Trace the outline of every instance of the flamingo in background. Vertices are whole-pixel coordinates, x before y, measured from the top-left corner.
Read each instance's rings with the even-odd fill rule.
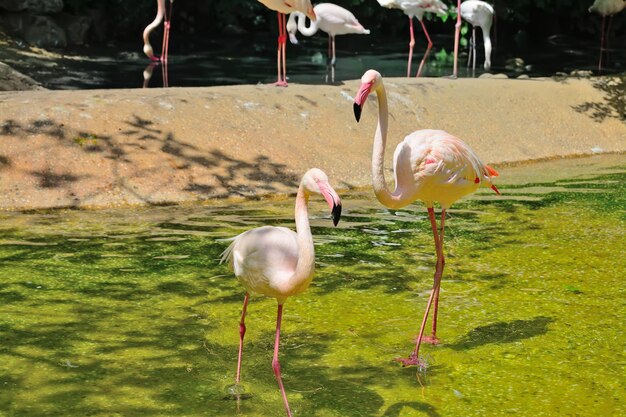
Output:
[[[608,39],[613,16],[626,8],[626,0],[595,0],[593,4],[588,8],[589,12],[594,12],[602,15],[601,35],[600,54],[598,69],[600,72],[602,65],[602,55],[608,46]],[[609,21],[606,32],[605,29],[605,24],[606,16],[609,16]]]
[[[320,29],[328,34],[328,55],[331,65],[334,66],[336,61],[335,40],[335,35],[354,34],[368,34],[371,32],[364,28],[350,11],[337,5],[330,3],[321,3],[314,6],[314,10],[317,20],[311,23],[309,27],[305,27],[305,16],[299,12],[292,12],[287,23],[287,29],[290,39],[293,44],[297,44],[296,31],[298,30],[305,36],[313,36]]]
[[[484,69],[488,71],[491,65],[491,46],[490,31],[494,14],[494,8],[489,4],[480,0],[467,0],[461,4],[460,9],[461,16],[472,25],[472,43],[468,60],[468,68],[470,60],[473,56],[473,69],[475,72],[476,64],[476,26],[480,26],[483,34],[485,54]]]
[[[310,0],[290,0],[289,2],[285,0],[257,0],[273,11],[277,11],[279,32],[278,41],[277,56],[278,78],[275,85],[280,86],[287,86],[286,67],[286,29],[285,14],[299,11],[305,14],[313,21],[317,19]]]
[[[143,50],[150,60],[154,62],[167,62],[168,54],[168,48],[172,9],[174,0],[170,0],[169,12],[166,15],[165,0],[157,0],[157,14],[155,18],[143,31],[143,41],[144,43]],[[157,27],[160,25],[164,18],[165,19],[163,37],[161,57],[156,57],[149,40],[150,33]]]
[[[409,17],[410,25],[410,32],[409,55],[407,69],[407,77],[410,77],[413,49],[415,42],[413,24],[413,17],[418,18],[428,42],[428,46],[421,62],[416,76],[420,77],[423,66],[433,44],[426,29],[423,19],[423,14],[426,12],[444,14],[449,7],[440,0],[377,0],[382,7],[400,9]]]
[[[474,152],[462,141],[442,130],[419,130],[408,135],[396,148],[393,161],[396,183],[394,192],[389,192],[384,175],[384,152],[387,138],[388,122],[388,111],[386,94],[381,74],[374,70],[369,70],[361,77],[361,85],[354,99],[354,111],[357,123],[360,119],[362,109],[369,94],[374,90],[378,99],[378,124],[374,140],[372,163],[373,186],[376,197],[385,206],[394,209],[401,208],[419,199],[426,204],[434,238],[437,259],[433,286],[422,321],[415,349],[409,357],[395,359],[404,366],[413,365],[423,366],[419,359],[419,350],[422,340],[437,344],[436,329],[439,293],[444,266],[443,240],[444,236],[444,224],[446,211],[456,200],[475,191],[480,187],[489,187],[499,194],[498,190],[491,179],[499,174],[494,169],[482,163]],[[422,337],[430,309],[433,304],[432,337]],[[433,206],[434,202],[438,202],[442,206],[440,227],[438,227]]]
[[[282,396],[287,415],[292,417],[282,380],[278,357],[283,305],[288,297],[301,293],[307,289],[313,278],[315,263],[314,245],[309,223],[307,207],[309,196],[313,193],[321,194],[328,204],[332,214],[332,219],[335,227],[339,221],[341,213],[341,200],[329,183],[327,175],[319,169],[313,168],[305,173],[299,186],[296,198],[295,211],[296,232],[284,227],[264,226],[249,230],[233,238],[232,242],[222,254],[221,262],[228,261],[239,281],[246,289],[240,324],[240,339],[236,379],[238,385],[240,381],[243,341],[246,329],[245,318],[250,292],[257,293],[276,298],[278,305],[274,351],[272,365]]]

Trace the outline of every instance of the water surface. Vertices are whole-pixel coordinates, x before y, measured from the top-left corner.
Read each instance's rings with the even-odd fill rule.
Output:
[[[401,368],[392,358],[410,353],[432,282],[435,258],[429,224],[420,203],[398,211],[382,208],[368,190],[342,193],[345,211],[338,228],[333,228],[323,201],[311,201],[310,211],[317,252],[317,276],[308,292],[286,302],[281,353],[283,377],[295,416],[485,416],[624,415],[626,411],[625,353],[626,331],[624,240],[626,160],[622,154],[541,163],[501,169],[501,198],[486,190],[457,204],[448,216],[446,235],[447,262],[442,286],[439,328],[440,345],[422,347],[427,369]],[[234,381],[242,291],[229,269],[217,261],[227,243],[221,240],[263,223],[293,227],[292,198],[235,203],[81,211],[67,210],[0,214],[0,416],[281,416],[285,413],[271,368],[276,301],[253,296],[249,308],[242,377],[245,396],[237,402],[228,393]]]

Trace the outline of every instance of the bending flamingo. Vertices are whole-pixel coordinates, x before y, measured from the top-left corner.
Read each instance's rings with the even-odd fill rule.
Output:
[[[279,30],[277,56],[278,77],[275,85],[280,86],[287,86],[286,67],[286,29],[285,14],[299,11],[307,15],[312,21],[316,21],[316,16],[312,6],[310,0],[257,0],[273,11],[277,11],[278,17],[278,26]]]
[[[613,16],[626,8],[626,0],[595,0],[591,7],[588,8],[589,12],[594,12],[602,15],[601,37],[600,52],[598,67],[599,72],[602,68],[602,53],[607,49],[608,39],[610,32],[610,27],[612,22]],[[606,16],[609,16],[609,23],[605,32],[605,24]]]
[[[332,66],[334,66],[336,61],[335,40],[335,35],[354,34],[368,34],[371,32],[364,28],[350,11],[337,5],[330,3],[321,3],[314,6],[314,10],[317,20],[306,27],[303,14],[299,12],[292,12],[287,23],[287,30],[292,43],[297,44],[296,31],[298,30],[305,36],[313,36],[320,29],[328,34],[328,57]]]
[[[362,109],[369,94],[373,91],[377,94],[379,112],[377,129],[374,140],[372,162],[373,187],[377,199],[385,206],[396,209],[403,207],[417,200],[421,200],[426,205],[433,233],[437,258],[434,282],[421,325],[415,348],[409,358],[397,358],[404,365],[421,365],[419,358],[419,350],[422,340],[437,344],[436,331],[439,293],[444,266],[443,244],[445,215],[447,208],[458,199],[475,191],[480,187],[490,187],[499,194],[498,190],[492,182],[492,178],[498,175],[494,169],[482,163],[477,156],[463,141],[441,130],[419,130],[408,135],[396,148],[393,161],[396,184],[394,192],[390,192],[386,184],[384,173],[384,152],[387,138],[388,118],[387,98],[381,74],[374,70],[369,70],[361,77],[361,85],[354,101],[354,111],[357,122],[360,118]],[[424,338],[423,334],[430,309],[434,303],[431,338]],[[440,227],[438,227],[433,206],[434,202],[438,202],[442,206]]]
[[[309,196],[313,193],[321,194],[329,205],[334,225],[338,224],[341,213],[341,200],[329,183],[327,175],[319,169],[313,168],[306,172],[302,179],[297,192],[295,207],[296,232],[283,227],[263,226],[245,232],[233,238],[233,241],[223,253],[221,260],[229,262],[236,276],[246,290],[240,324],[240,339],[236,379],[236,383],[240,383],[240,374],[242,358],[243,341],[246,330],[245,321],[246,312],[250,292],[263,294],[277,299],[278,307],[274,351],[272,365],[282,396],[287,415],[292,417],[282,380],[278,355],[283,305],[288,297],[301,293],[307,289],[313,278],[315,262],[314,246],[308,219],[307,207]]]
[[[468,68],[470,60],[473,56],[473,68],[475,71],[476,65],[476,26],[480,26],[483,34],[484,47],[485,53],[484,69],[489,71],[491,64],[491,46],[490,31],[494,14],[494,8],[489,4],[480,0],[467,0],[461,4],[460,10],[462,18],[469,22],[472,26],[472,39],[470,53],[468,57]]]
[[[448,6],[440,0],[377,0],[382,7],[400,9],[409,17],[410,25],[410,32],[409,55],[407,67],[407,77],[410,77],[413,49],[415,43],[413,25],[413,16],[418,19],[422,27],[428,43],[427,49],[421,62],[416,76],[420,76],[424,64],[427,56],[433,44],[426,29],[423,19],[423,14],[427,12],[443,14],[447,11]]]
[[[152,22],[143,30],[143,41],[144,43],[143,50],[150,60],[156,62],[167,62],[168,54],[169,34],[170,30],[172,9],[174,0],[170,0],[170,5],[169,10],[166,15],[165,0],[157,0],[157,14],[153,22]],[[154,52],[149,40],[150,33],[157,27],[160,25],[164,18],[165,19],[163,37],[161,57],[154,56]]]

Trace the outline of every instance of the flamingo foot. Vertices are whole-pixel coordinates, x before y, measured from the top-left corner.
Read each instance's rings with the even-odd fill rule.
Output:
[[[272,85],[280,87],[288,87],[288,83],[286,81],[282,80],[279,80],[272,84]]]
[[[418,358],[418,357],[414,352],[410,354],[408,358],[394,358],[394,361],[400,363],[403,367],[412,366],[416,366],[420,369],[426,369],[427,367],[427,362],[422,359]]]
[[[422,342],[434,345],[438,345],[440,343],[439,339],[435,336],[423,336],[422,338]]]

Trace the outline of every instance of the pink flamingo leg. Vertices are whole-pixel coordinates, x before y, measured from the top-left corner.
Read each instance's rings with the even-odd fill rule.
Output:
[[[439,234],[433,208],[429,206],[428,211],[434,237],[437,256],[437,261],[433,288],[428,300],[426,310],[423,317],[415,348],[408,358],[395,358],[394,360],[405,366],[415,365],[419,367],[425,366],[425,363],[419,359],[419,350],[423,337],[423,335],[430,310],[437,293],[443,271],[443,253],[442,242],[439,237],[444,237]]]
[[[420,20],[421,25],[428,42],[428,46],[424,55],[420,63],[420,65],[416,74],[416,77],[420,77],[425,63],[433,44],[430,38],[427,30],[423,21],[424,20]]]
[[[278,305],[277,319],[275,341],[274,354],[272,362],[272,367],[278,383],[282,396],[285,408],[288,416],[292,417],[286,394],[282,380],[280,368],[280,364],[278,359],[279,347],[280,335],[280,331],[282,316],[283,304]]]
[[[236,378],[236,384],[240,384],[240,375],[242,360],[243,343],[245,334],[246,332],[245,319],[249,297],[249,293],[246,292],[243,305],[241,318],[239,328],[240,339],[238,355],[238,360]]]
[[[164,23],[164,31],[163,35],[162,54],[161,59],[163,62],[167,62],[169,50],[168,45],[169,47],[169,36],[171,24],[172,9],[173,5],[173,0],[170,0],[170,5],[168,13],[166,15]]]
[[[455,26],[454,50],[453,73],[453,78],[457,78],[457,65],[458,57],[459,43],[461,24],[461,17],[460,10],[461,0],[458,0],[457,9],[457,20]]]
[[[410,77],[411,69],[412,58],[414,45],[415,43],[414,35],[413,22],[413,17],[409,15],[410,25],[410,35],[409,50],[409,54],[407,68],[407,77]]]
[[[273,85],[280,86],[287,86],[286,75],[286,37],[287,39],[285,24],[285,15],[281,13],[277,13],[278,17],[278,22],[279,32],[278,41],[277,60],[278,76],[277,80]]]
[[[428,343],[436,345],[439,341],[436,336],[438,309],[439,295],[441,284],[441,278],[445,264],[445,259],[442,249],[441,254],[441,273],[437,284],[435,293],[434,298],[434,306],[432,322],[432,335],[430,336],[423,337],[422,341]],[[442,209],[440,228],[439,241],[443,250],[444,229],[445,219],[445,209]]]

